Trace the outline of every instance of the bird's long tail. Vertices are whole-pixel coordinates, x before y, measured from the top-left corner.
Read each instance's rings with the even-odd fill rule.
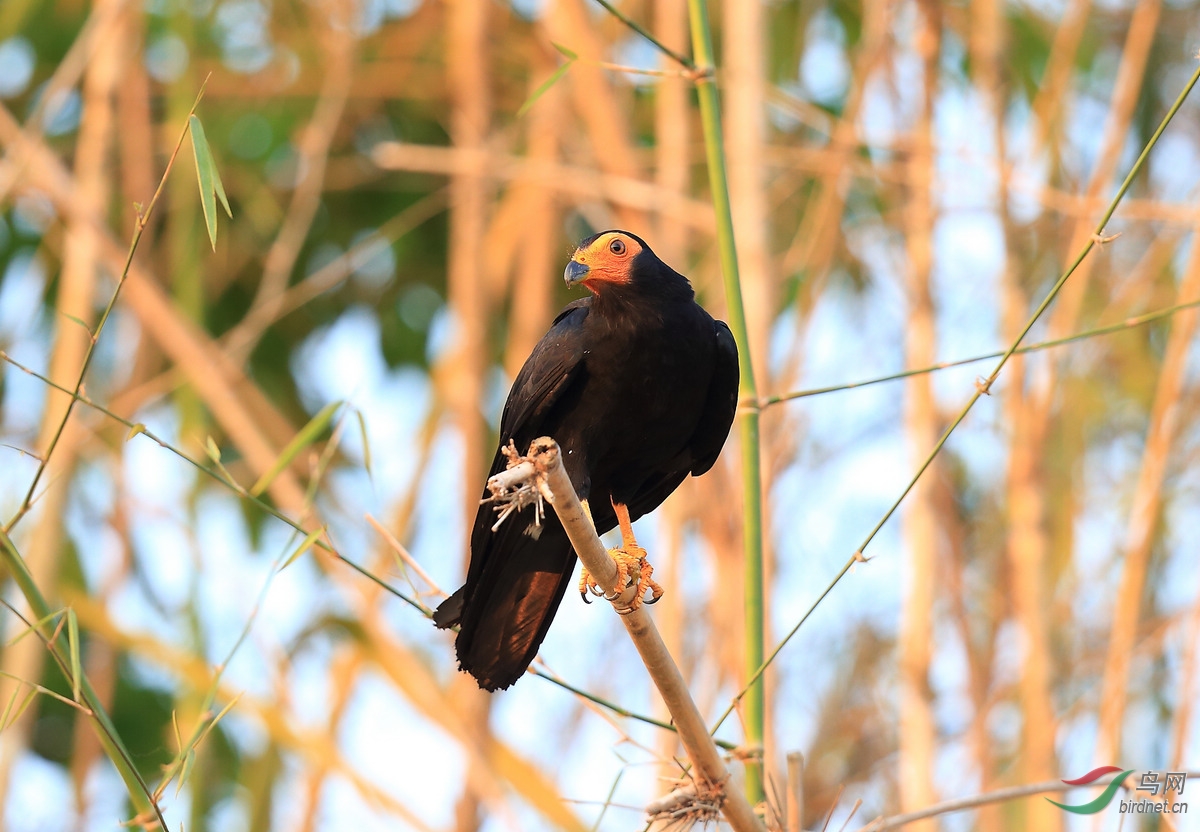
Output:
[[[492,548],[485,557],[483,570],[440,607],[434,619],[442,626],[450,626],[456,618],[460,626],[456,647],[461,668],[473,675],[482,688],[489,690],[508,687],[521,677],[537,653],[569,584],[576,558],[565,532],[552,514],[544,519],[538,535],[534,537],[521,527],[525,524],[507,523],[484,544]]]

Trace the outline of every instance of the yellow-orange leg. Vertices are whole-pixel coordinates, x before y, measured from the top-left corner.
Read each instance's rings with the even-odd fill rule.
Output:
[[[579,592],[584,603],[590,604],[591,602],[588,597],[589,593],[601,597],[607,597],[600,586],[590,574],[589,570],[584,566],[581,571],[581,575],[579,583]],[[581,503],[584,513],[595,530],[595,525],[588,502],[585,498]]]
[[[664,589],[652,579],[653,568],[646,559],[646,551],[637,544],[627,506],[614,501],[613,505],[622,537],[622,547],[607,550],[617,566],[617,586],[623,591],[630,581],[633,574],[637,575],[637,589],[629,607],[618,611],[626,615],[644,603],[655,603],[661,598]],[[587,602],[587,591],[600,596],[604,594],[585,568],[580,584],[581,595]],[[648,589],[652,593],[649,601],[643,600]],[[605,596],[607,600],[615,600],[611,597]]]

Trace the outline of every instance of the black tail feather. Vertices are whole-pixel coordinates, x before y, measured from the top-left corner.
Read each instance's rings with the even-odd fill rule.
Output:
[[[486,544],[492,549],[484,560],[485,566],[477,578],[445,602],[438,611],[447,610],[444,621],[456,617],[461,625],[456,644],[460,667],[473,675],[481,687],[490,691],[508,687],[521,677],[537,653],[569,584],[576,558],[565,532],[554,516],[545,517],[536,537],[526,531],[523,523],[510,522],[524,517],[513,517]]]

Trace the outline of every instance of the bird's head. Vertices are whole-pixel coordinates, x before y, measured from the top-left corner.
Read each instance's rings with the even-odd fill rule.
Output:
[[[614,230],[599,233],[583,240],[576,249],[564,272],[564,277],[568,286],[582,284],[596,295],[600,292],[601,284],[626,285],[635,281],[635,270],[643,259],[658,261],[643,241],[628,232]]]

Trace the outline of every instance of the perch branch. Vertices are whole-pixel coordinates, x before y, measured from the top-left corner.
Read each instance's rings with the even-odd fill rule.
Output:
[[[736,832],[761,832],[762,827],[740,790],[727,788],[729,774],[677,666],[667,650],[644,605],[620,617],[671,715],[685,750],[694,765],[694,775],[701,784],[717,789],[717,802],[726,819]],[[617,587],[617,566],[603,546],[562,465],[560,451],[554,439],[543,437],[532,442],[527,456],[507,471],[497,475],[508,489],[521,488],[513,482],[514,472],[521,470],[543,498],[550,503],[565,529],[578,556],[618,610],[624,611],[630,604],[637,586]]]

